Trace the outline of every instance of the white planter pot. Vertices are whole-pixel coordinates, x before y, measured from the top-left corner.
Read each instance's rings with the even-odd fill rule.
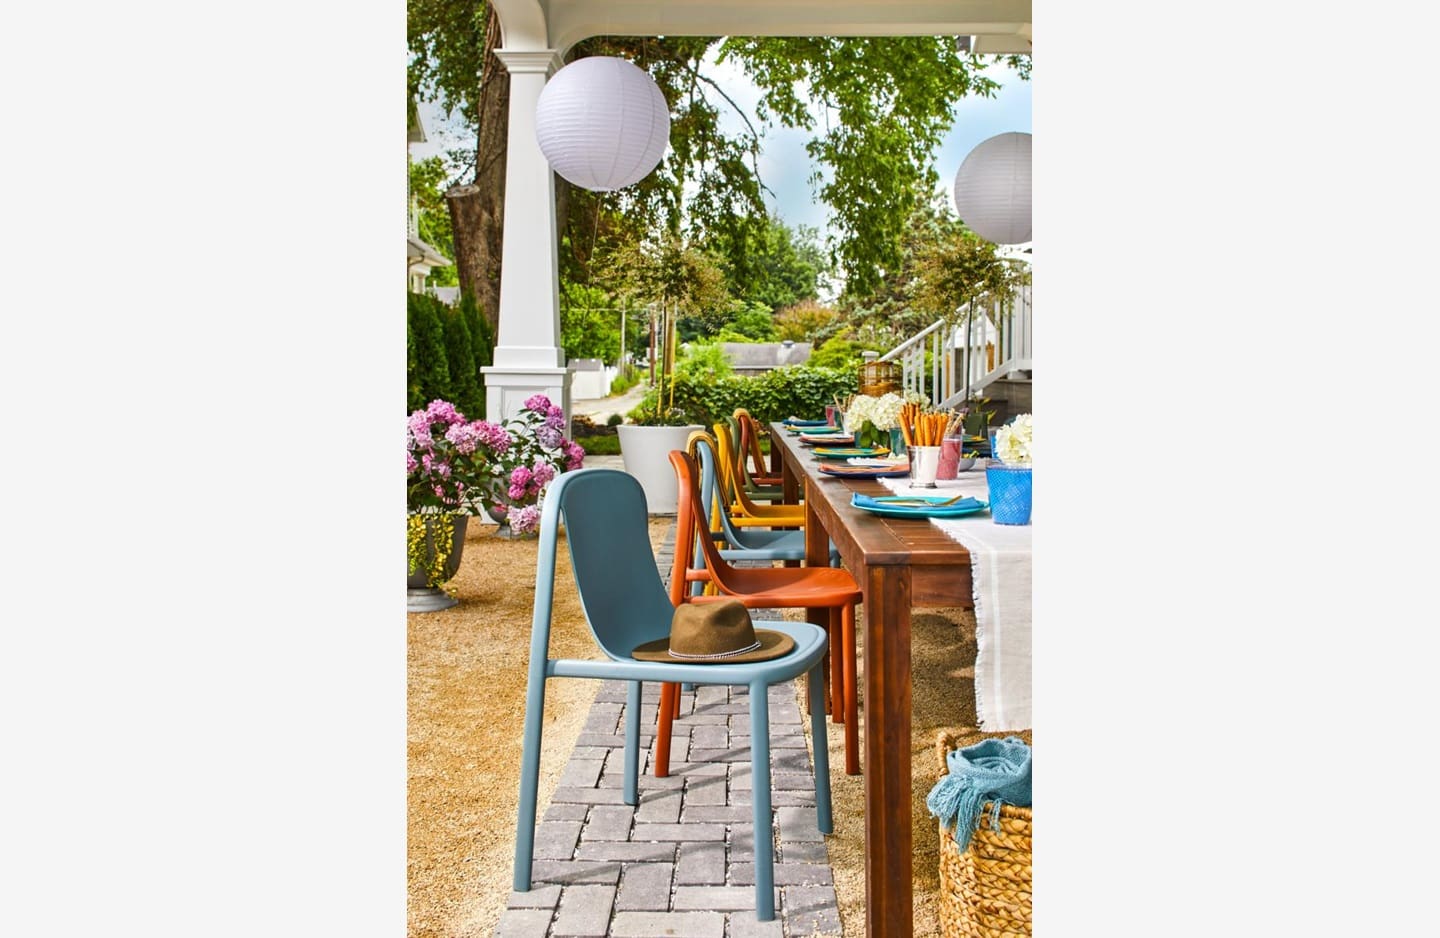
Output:
[[[704,428],[700,425],[670,426],[642,426],[623,424],[617,427],[625,471],[639,480],[645,494],[648,512],[652,514],[676,514],[678,507],[678,488],[675,472],[668,459],[669,452],[677,449],[683,451],[691,433]]]

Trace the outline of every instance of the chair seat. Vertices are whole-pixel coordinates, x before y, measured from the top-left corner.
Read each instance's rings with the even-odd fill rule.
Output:
[[[739,600],[749,608],[831,607],[860,602],[862,594],[849,571],[833,567],[810,567],[782,568],[735,568],[726,574],[732,591],[722,595],[690,597],[690,602],[699,602],[732,599]]]

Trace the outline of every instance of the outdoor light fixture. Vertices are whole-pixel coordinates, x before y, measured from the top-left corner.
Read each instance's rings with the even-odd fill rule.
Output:
[[[670,122],[668,106],[658,86],[647,73],[625,59],[599,56],[578,59],[560,69],[546,84],[536,105],[536,138],[552,169],[575,186],[594,191],[613,191],[635,183],[654,170],[668,145]]]
[[[1000,245],[1018,244],[1030,241],[1032,231],[1031,208],[1031,133],[1008,132],[984,140],[967,155],[957,172],[954,188],[955,205],[962,221],[979,236]]]

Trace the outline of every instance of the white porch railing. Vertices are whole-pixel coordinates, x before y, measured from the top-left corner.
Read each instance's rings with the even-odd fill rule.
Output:
[[[878,359],[902,364],[902,390],[918,393],[939,408],[951,408],[1000,379],[1019,371],[1032,371],[1033,312],[1032,287],[1026,283],[1007,296],[984,296],[960,308],[952,320],[940,319]]]

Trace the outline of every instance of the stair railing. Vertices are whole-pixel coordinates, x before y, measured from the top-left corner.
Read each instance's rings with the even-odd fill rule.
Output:
[[[954,318],[940,319],[879,358],[883,361],[898,361],[902,366],[902,390],[919,394],[939,408],[952,408],[1000,379],[1016,372],[1032,370],[1033,313],[1032,286],[1024,283],[1005,296],[982,296],[957,309]]]

